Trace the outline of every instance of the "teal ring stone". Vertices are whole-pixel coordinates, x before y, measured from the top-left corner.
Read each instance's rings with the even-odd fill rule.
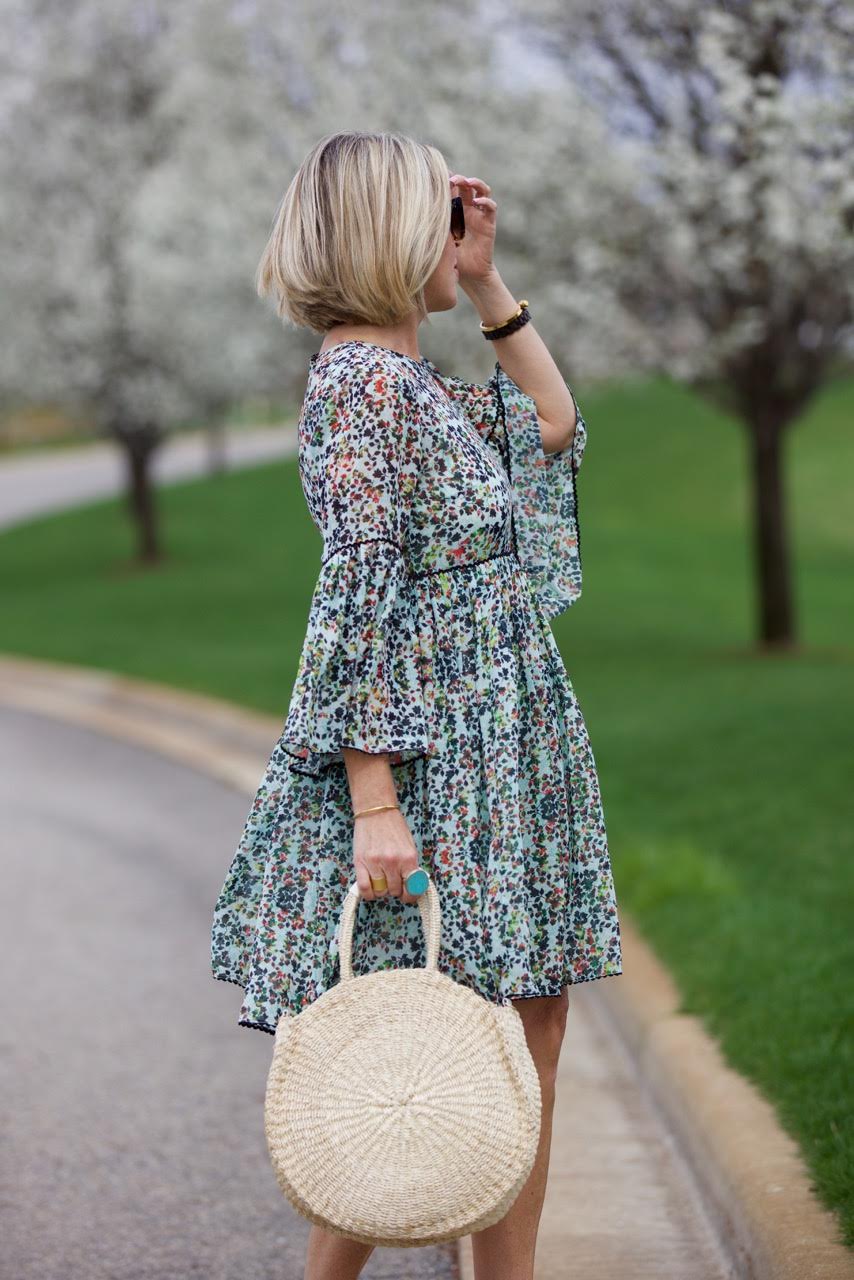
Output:
[[[429,881],[427,873],[421,868],[416,868],[407,875],[405,879],[405,884],[407,892],[414,896],[418,896],[426,891]]]

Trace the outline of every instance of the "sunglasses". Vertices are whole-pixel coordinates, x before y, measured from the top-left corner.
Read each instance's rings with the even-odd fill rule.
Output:
[[[451,210],[450,229],[454,239],[458,241],[463,239],[465,234],[465,221],[462,196],[451,197]]]

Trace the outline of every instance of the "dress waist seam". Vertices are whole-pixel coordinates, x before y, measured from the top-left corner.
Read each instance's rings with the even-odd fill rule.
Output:
[[[443,573],[460,571],[496,560],[506,558],[513,559],[520,563],[517,552],[512,548],[475,561],[468,561],[439,568],[417,571],[407,569],[408,577],[418,579]],[[364,542],[388,542],[403,555],[403,548],[393,539],[382,537],[357,540],[349,543],[340,544],[327,552],[320,562],[324,565],[341,551],[360,545]]]
[[[495,560],[507,558],[518,561],[518,557],[515,551],[507,550],[481,559],[429,570],[410,572],[412,578],[418,579],[442,573],[455,572],[475,567]]]

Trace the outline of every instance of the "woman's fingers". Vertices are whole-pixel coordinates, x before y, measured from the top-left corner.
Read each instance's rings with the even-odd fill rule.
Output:
[[[449,179],[452,187],[456,188],[451,194],[462,194],[464,204],[472,204],[478,196],[482,197],[489,196],[491,188],[486,182],[476,177],[470,178],[460,174],[452,174]]]
[[[357,859],[355,863],[356,878],[361,896],[371,899],[387,896],[403,897],[407,900],[415,900],[405,892],[404,879],[418,864],[417,855],[411,859],[408,853],[401,855],[366,857]],[[374,889],[371,883],[372,879],[379,880],[385,878],[387,888],[380,890]]]
[[[386,863],[384,873],[386,877],[388,888],[387,892],[392,896],[399,897],[402,891],[402,882],[400,869],[394,860],[390,860]]]
[[[376,874],[370,870],[362,860],[357,860],[355,866],[356,878],[360,896],[368,900],[373,900],[376,895],[373,890],[370,881],[371,875]]]
[[[448,176],[452,185],[466,185],[477,189],[482,195],[488,195],[492,188],[482,179],[475,177],[468,177],[461,174],[455,173]]]

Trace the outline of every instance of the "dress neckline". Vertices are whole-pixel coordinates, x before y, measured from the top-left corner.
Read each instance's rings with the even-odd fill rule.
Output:
[[[426,356],[418,358],[380,344],[360,339],[349,339],[337,343],[323,351],[317,352],[310,356],[309,362],[312,366],[321,358],[330,354],[340,348],[355,345],[365,346],[391,354],[405,360],[418,367],[436,369],[435,365]]]

